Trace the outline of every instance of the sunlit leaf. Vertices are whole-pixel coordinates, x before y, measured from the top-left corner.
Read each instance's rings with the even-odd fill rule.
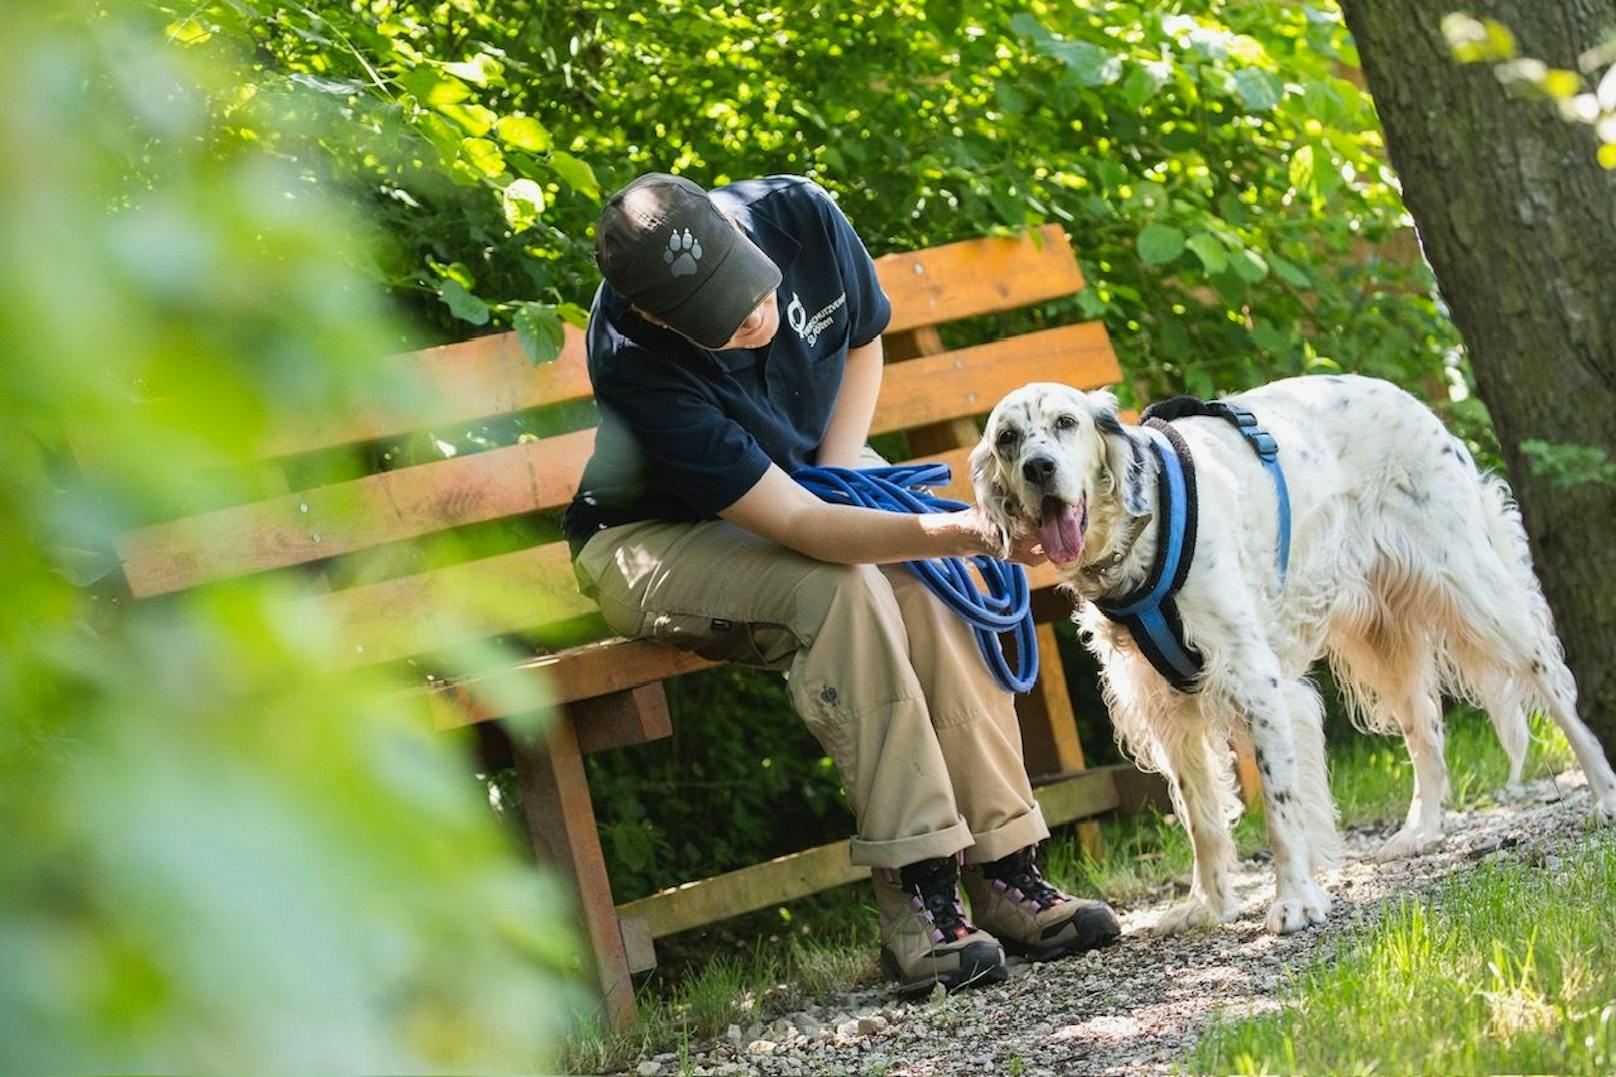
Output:
[[[514,230],[519,233],[530,228],[537,222],[545,207],[544,193],[541,187],[531,179],[519,178],[507,185],[501,193],[504,214]]]
[[[551,147],[551,137],[549,131],[537,120],[529,116],[510,115],[499,118],[495,128],[500,139],[515,147],[525,151],[538,153],[546,151]]]
[[[551,165],[564,181],[574,190],[593,200],[598,200],[600,192],[598,183],[588,163],[568,153],[554,150],[549,159]]]
[[[551,362],[559,356],[565,337],[562,320],[555,308],[539,303],[525,303],[511,320],[519,341],[530,362],[540,364]]]
[[[1203,233],[1190,237],[1185,245],[1197,256],[1209,277],[1222,273],[1228,266],[1228,252],[1224,244],[1213,235]]]
[[[493,142],[483,138],[470,137],[462,140],[461,146],[470,162],[485,176],[492,177],[501,175],[505,170],[505,160],[497,145]]]

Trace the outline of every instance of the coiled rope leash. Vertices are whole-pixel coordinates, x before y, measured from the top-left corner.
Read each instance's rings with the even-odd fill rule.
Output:
[[[985,595],[969,572],[965,559],[956,557],[905,562],[906,567],[955,614],[971,627],[982,657],[997,682],[1009,692],[1023,693],[1031,689],[1038,674],[1038,652],[1026,572],[1018,565],[985,556],[970,557],[986,586]],[[947,464],[929,463],[860,469],[816,467],[799,470],[792,477],[811,492],[827,502],[897,512],[922,513],[953,512],[969,507],[964,503],[932,495],[924,488],[949,484],[952,475]],[[999,635],[1013,632],[1018,668],[1010,669]]]

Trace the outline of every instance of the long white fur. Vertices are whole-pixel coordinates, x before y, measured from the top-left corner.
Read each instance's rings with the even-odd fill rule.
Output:
[[[1518,780],[1527,748],[1527,712],[1544,711],[1563,729],[1590,782],[1596,819],[1616,819],[1616,774],[1575,709],[1576,691],[1533,569],[1519,514],[1503,481],[1479,471],[1465,448],[1421,402],[1390,383],[1353,375],[1284,380],[1231,398],[1249,407],[1278,441],[1292,506],[1291,562],[1282,587],[1276,568],[1277,499],[1270,479],[1245,441],[1223,420],[1195,417],[1174,424],[1192,448],[1198,487],[1197,548],[1178,602],[1187,639],[1206,659],[1199,692],[1174,691],[1142,656],[1127,633],[1081,600],[1075,617],[1102,666],[1106,696],[1120,744],[1141,766],[1165,774],[1196,858],[1190,896],[1157,924],[1164,931],[1232,919],[1237,910],[1226,879],[1235,854],[1229,828],[1239,811],[1229,743],[1238,729],[1250,737],[1259,761],[1277,884],[1267,930],[1285,934],[1325,920],[1331,903],[1316,878],[1340,853],[1336,808],[1329,794],[1319,693],[1307,674],[1317,658],[1329,658],[1356,722],[1366,730],[1402,732],[1416,772],[1406,823],[1380,850],[1381,859],[1418,854],[1440,842],[1448,779],[1442,754],[1441,693],[1469,698],[1488,711]],[[1139,430],[1119,423],[1114,395],[1041,382],[1016,391],[997,404],[970,462],[978,503],[1009,532],[1035,530],[1046,494],[1088,507],[1084,553],[1061,574],[1079,600],[1126,594],[1147,576],[1156,547],[1156,464]],[[1053,454],[1059,464],[1050,485],[1040,485],[1022,471],[1029,457]]]

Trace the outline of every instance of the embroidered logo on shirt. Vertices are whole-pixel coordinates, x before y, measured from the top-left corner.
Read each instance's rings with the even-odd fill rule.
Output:
[[[682,231],[675,229],[669,237],[667,249],[663,253],[664,262],[669,265],[671,273],[674,277],[680,277],[696,273],[697,263],[702,257],[703,252],[699,242],[687,228]]]
[[[786,313],[787,323],[809,346],[813,346],[819,337],[833,322],[837,311],[845,305],[847,297],[845,291],[811,318],[806,315],[806,309],[794,291]]]

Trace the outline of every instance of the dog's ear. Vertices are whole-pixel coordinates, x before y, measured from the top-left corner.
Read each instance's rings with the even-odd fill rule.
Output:
[[[967,464],[978,508],[997,526],[1004,541],[1004,547],[1000,553],[1001,558],[1010,556],[1009,532],[1012,516],[1010,509],[1010,495],[1000,476],[999,461],[989,434],[985,433],[971,453]],[[993,425],[990,417],[987,430],[992,431]]]
[[[1150,513],[1145,468],[1147,446],[1142,437],[1129,431],[1121,420],[1115,396],[1108,389],[1088,394],[1090,403],[1094,410],[1095,423],[1103,444],[1105,468],[1113,489],[1125,511],[1132,517],[1141,517]]]

